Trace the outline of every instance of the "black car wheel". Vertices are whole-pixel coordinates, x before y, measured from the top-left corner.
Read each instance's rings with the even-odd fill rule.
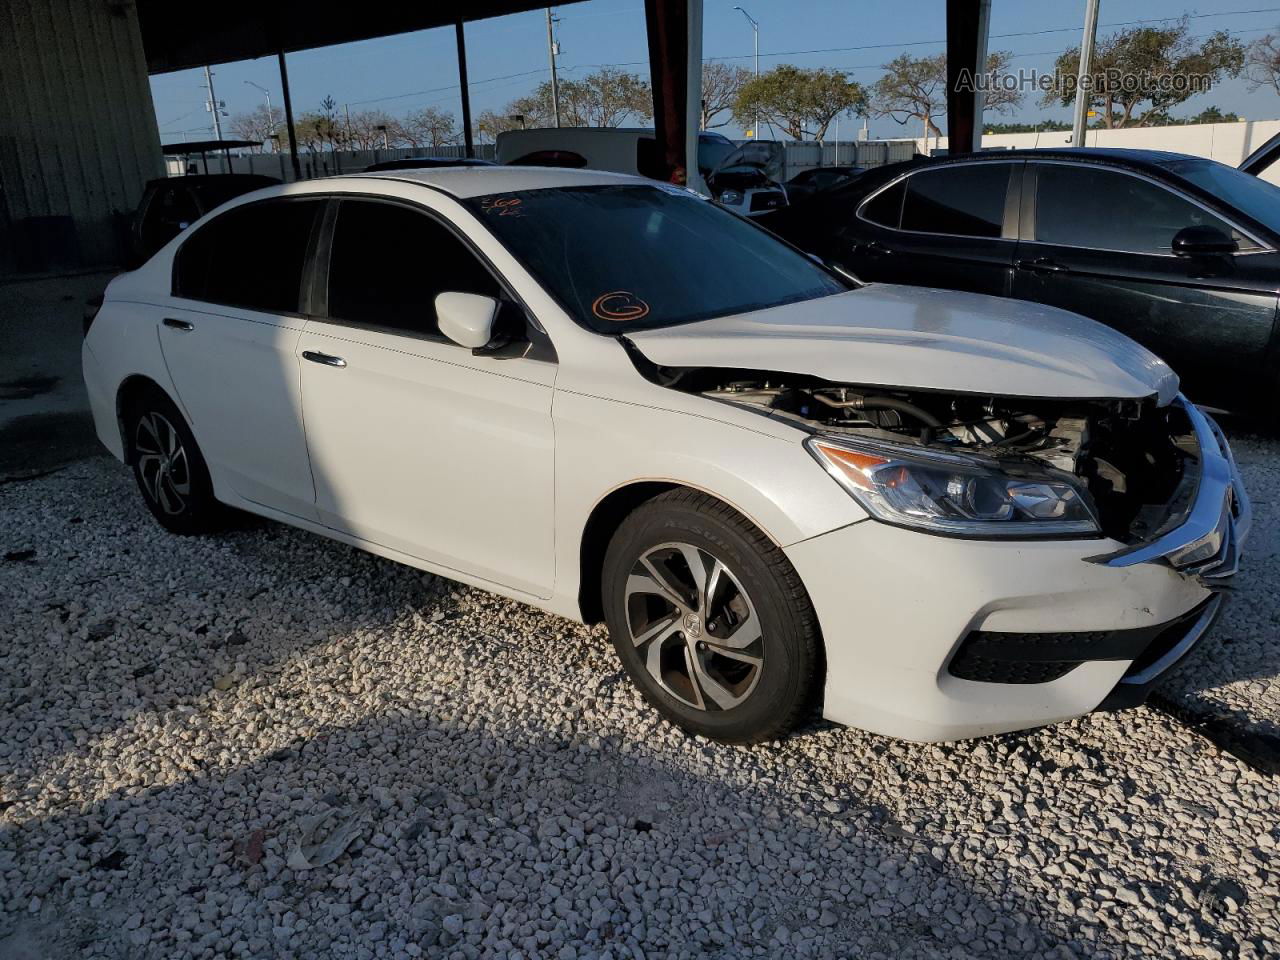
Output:
[[[128,406],[125,418],[125,429],[134,476],[145,503],[158,522],[170,532],[186,535],[211,532],[221,526],[227,509],[215,499],[207,467],[192,432],[175,404],[163,393],[157,389],[147,391],[135,397]]]

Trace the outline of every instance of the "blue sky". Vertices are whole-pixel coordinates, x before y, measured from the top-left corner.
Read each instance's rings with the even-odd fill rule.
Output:
[[[879,66],[903,51],[923,56],[944,50],[944,0],[740,0],[760,23],[761,72],[779,63],[839,68],[868,86],[882,73]],[[307,111],[329,95],[354,110],[380,108],[396,116],[431,104],[459,113],[454,34],[450,27],[288,55],[295,111]],[[498,110],[548,77],[544,12],[540,11],[468,24],[467,33],[473,111]],[[648,77],[646,36],[642,0],[589,0],[556,8],[562,67],[566,76],[581,76],[601,65],[616,65]],[[1012,51],[1014,68],[1049,68],[1060,50],[1079,43],[1085,0],[993,0],[991,48]],[[1268,7],[1265,0],[1203,0],[1193,6],[1172,5],[1160,0],[1101,0],[1099,36],[1115,31],[1119,23],[1192,14],[1192,31],[1199,35],[1226,28],[1246,43],[1280,28],[1280,4]],[[196,139],[210,134],[210,119],[204,108],[203,72],[197,69],[150,78],[162,140]],[[215,89],[231,114],[248,111],[265,102],[262,93],[244,81],[252,81],[270,89],[275,106],[282,104],[275,58],[215,66]],[[752,37],[750,25],[730,0],[705,0],[704,56],[751,65]],[[1245,80],[1234,80],[1189,101],[1179,113],[1195,113],[1212,103],[1252,120],[1280,118],[1280,97],[1268,87],[1251,93]],[[1030,94],[1015,115],[990,119],[1069,119],[1069,110],[1039,108],[1036,97]],[[871,121],[872,137],[919,136],[920,130],[885,119]],[[850,119],[841,136],[852,136],[854,123]],[[722,131],[736,137],[740,131],[731,125]]]

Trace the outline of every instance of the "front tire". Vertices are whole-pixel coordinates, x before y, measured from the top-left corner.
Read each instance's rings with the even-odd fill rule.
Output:
[[[815,613],[798,575],[781,550],[760,531],[726,505],[700,492],[681,490],[664,494],[640,506],[621,523],[606,553],[602,581],[605,616],[614,646],[627,672],[645,696],[663,715],[688,731],[726,743],[752,743],[773,740],[790,730],[808,709],[817,688],[821,663],[820,642]]]
[[[222,527],[226,517],[226,508],[215,499],[207,466],[191,431],[176,405],[159,389],[150,389],[134,397],[126,409],[124,425],[135,479],[144,501],[155,519],[169,532],[182,535],[193,535],[213,532]]]

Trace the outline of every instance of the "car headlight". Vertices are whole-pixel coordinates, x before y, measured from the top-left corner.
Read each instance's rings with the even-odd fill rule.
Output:
[[[722,192],[719,196],[719,202],[729,205],[738,205],[742,203],[743,199],[743,195],[740,191],[730,189]]]
[[[831,476],[876,518],[884,522],[944,534],[982,538],[1099,535],[1100,529],[1088,492],[1070,474],[1032,464],[1006,464],[975,456],[914,449],[895,444],[817,436],[806,439],[805,446]]]

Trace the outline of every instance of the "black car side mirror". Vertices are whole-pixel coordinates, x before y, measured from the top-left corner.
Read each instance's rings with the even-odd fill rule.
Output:
[[[1185,257],[1211,255],[1226,255],[1238,252],[1239,247],[1238,242],[1217,227],[1209,225],[1194,225],[1183,228],[1175,234],[1172,243],[1172,250],[1175,255]]]

